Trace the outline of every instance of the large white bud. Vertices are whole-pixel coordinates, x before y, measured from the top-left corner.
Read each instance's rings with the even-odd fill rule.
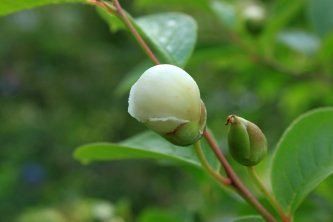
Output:
[[[206,122],[206,109],[200,97],[200,92],[196,83],[188,73],[176,66],[165,64],[157,65],[146,70],[133,86],[130,91],[128,112],[132,116],[176,145],[180,145],[184,146],[192,144],[198,140],[202,135]]]

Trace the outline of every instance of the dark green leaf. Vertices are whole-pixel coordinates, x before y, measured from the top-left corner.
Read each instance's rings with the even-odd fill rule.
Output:
[[[286,131],[280,140],[273,161],[271,178],[273,191],[276,197],[283,207],[289,213],[293,213],[308,194],[321,182],[331,174],[333,173],[333,108],[322,108],[307,113],[296,119]]]
[[[146,132],[124,141],[118,144],[112,143],[96,143],[84,145],[80,147],[76,150],[74,154],[75,158],[83,162],[99,161],[104,160],[136,159],[151,159],[172,160],[198,167],[200,166],[200,162],[197,158],[193,147],[179,147],[172,144],[168,142],[157,134],[150,132]]]
[[[5,15],[19,11],[45,5],[52,4],[60,3],[79,2],[86,2],[86,0],[1,0],[0,7],[0,15]]]
[[[187,61],[190,57],[193,51],[196,42],[197,34],[197,25],[193,18],[185,14],[179,13],[165,13],[161,14],[150,15],[146,16],[135,19],[138,26],[141,30],[144,35],[154,47],[161,55],[165,59],[167,63],[173,64],[182,67],[184,67]]]

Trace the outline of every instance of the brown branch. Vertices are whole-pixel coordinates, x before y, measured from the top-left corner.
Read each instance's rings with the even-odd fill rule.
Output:
[[[156,64],[160,64],[160,62],[149,47],[140,35],[128,17],[126,13],[122,8],[118,0],[115,0],[113,1],[116,8],[116,12],[118,13],[118,16],[124,23],[130,31],[137,41],[149,58]]]
[[[252,205],[253,205],[258,212],[259,213],[264,217],[266,221],[271,222],[276,222],[276,220],[261,204],[256,198],[247,188],[241,181],[234,171],[221,151],[215,140],[214,140],[212,136],[208,131],[204,131],[203,137],[206,139],[212,150],[224,168],[227,175],[231,180],[231,186],[233,186],[238,193]]]
[[[160,64],[160,62],[157,58],[144,40],[138,32],[132,23],[130,19],[126,13],[122,8],[118,0],[113,0],[113,5],[110,4],[102,0],[87,0],[88,4],[92,4],[105,9],[106,10],[111,14],[113,14],[117,16],[125,25],[134,37],[143,50],[152,61],[156,64]]]

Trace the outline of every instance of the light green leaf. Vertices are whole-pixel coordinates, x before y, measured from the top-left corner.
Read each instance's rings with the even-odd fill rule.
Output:
[[[315,54],[318,50],[320,46],[320,39],[316,36],[310,33],[309,33],[302,31],[295,30],[291,30],[289,31],[284,31],[279,33],[278,36],[277,40],[292,49],[298,52],[300,52],[307,55],[311,55]]]
[[[236,218],[231,221],[235,222],[264,222],[264,221],[261,216],[258,216],[254,215],[252,216],[247,216]]]
[[[189,165],[200,167],[201,165],[195,154],[193,147],[179,147],[172,144],[168,142],[164,139],[158,135],[152,132],[146,132],[124,141],[118,144],[112,143],[96,143],[84,145],[80,147],[75,151],[74,156],[77,160],[84,162],[113,160],[128,159],[151,159],[170,160]],[[212,163],[216,166],[216,161],[213,161],[213,157],[210,151],[210,158]]]
[[[174,64],[183,68],[190,57],[193,51],[196,42],[197,34],[197,25],[194,19],[186,14],[180,13],[164,13],[160,14],[150,15],[146,16],[135,19],[137,25],[141,30],[141,31],[146,38],[160,54],[165,59],[167,63]]]
[[[291,124],[282,137],[279,142],[273,160],[271,178],[273,191],[277,199],[288,213],[292,214],[308,194],[319,184],[333,172],[333,108],[322,108],[307,113],[298,118]]]
[[[333,1],[331,0],[309,0],[308,9],[309,7],[309,18],[312,23],[314,27],[314,28],[319,35],[323,36],[333,31]]]
[[[60,3],[79,2],[86,2],[86,0],[1,0],[0,5],[0,16],[3,15],[5,15],[19,11],[45,5],[52,4]]]

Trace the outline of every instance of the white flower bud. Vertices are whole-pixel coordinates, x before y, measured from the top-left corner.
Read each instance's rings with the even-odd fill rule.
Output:
[[[128,110],[129,114],[144,124],[151,129],[160,134],[173,143],[177,145],[188,145],[192,144],[200,138],[205,127],[206,113],[205,107],[200,98],[200,93],[197,85],[190,75],[180,68],[172,65],[165,64],[161,65],[157,65],[145,71],[142,75],[132,87],[129,96],[129,105]]]

